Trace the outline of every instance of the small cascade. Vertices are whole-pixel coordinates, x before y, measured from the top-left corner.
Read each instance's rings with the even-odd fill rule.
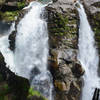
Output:
[[[52,81],[52,76],[47,67],[49,45],[48,47],[48,36],[47,23],[45,17],[44,19],[45,11],[45,6],[47,6],[47,5],[36,2],[31,2],[28,7],[23,8],[25,9],[29,9],[29,11],[21,20],[17,26],[17,29],[15,47],[16,47],[14,52],[13,52],[9,49],[9,45],[8,36],[6,36],[2,38],[0,38],[0,50],[2,53],[5,59],[5,61],[9,67],[11,71],[15,72],[18,75],[26,78],[30,80],[30,85],[35,87],[33,88],[39,91],[49,100],[53,100],[52,92],[53,88]]]
[[[94,36],[94,34],[91,28],[87,19],[87,17],[82,4],[80,4],[77,0],[76,4],[75,4],[79,13],[80,20],[79,33],[79,41],[78,45],[79,49],[78,55],[78,59],[81,63],[84,69],[85,69],[85,73],[83,77],[84,81],[82,95],[82,100],[92,100],[93,94],[95,90],[95,88],[100,88],[100,80],[98,76],[98,70],[97,72],[98,68],[99,58],[95,43]]]

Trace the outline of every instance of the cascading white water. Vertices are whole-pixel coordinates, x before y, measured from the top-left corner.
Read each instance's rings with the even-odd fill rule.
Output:
[[[83,77],[84,81],[84,84],[82,94],[82,100],[92,100],[93,95],[95,88],[100,88],[100,80],[98,76],[98,65],[99,61],[98,52],[97,52],[94,38],[94,34],[91,28],[87,19],[87,17],[82,4],[80,4],[77,0],[76,5],[76,6],[78,10],[80,19],[79,34],[79,41],[78,45],[79,49],[78,55],[78,59],[81,63],[83,68],[85,69],[85,73]]]
[[[50,73],[47,68],[48,52],[48,36],[47,23],[43,17],[46,5],[42,5],[41,3],[35,2],[31,2],[29,6],[24,9],[30,8],[28,9],[30,9],[28,13],[22,19],[17,26],[16,42],[15,45],[16,46],[14,54],[8,47],[9,47],[8,39],[7,38],[9,37],[5,37],[2,39],[0,39],[1,44],[0,45],[0,50],[5,58],[5,60],[8,65],[13,72],[17,73],[17,75],[24,77],[30,80],[31,85],[34,86],[34,89],[38,90],[46,97],[50,100],[53,100],[52,93],[53,86],[52,83],[52,77]],[[7,49],[8,51],[8,52],[6,51]],[[9,57],[9,61],[8,59]]]
[[[26,15],[20,22],[17,27],[18,33],[17,31],[16,43],[15,58],[16,72],[20,75],[25,77],[31,79],[32,82],[31,82],[38,91],[39,89],[42,93],[46,94],[46,96],[51,98],[50,93],[47,93],[52,91],[50,89],[52,88],[50,76],[49,74],[50,74],[48,70],[47,69],[48,50],[48,37],[47,24],[45,20],[41,18],[44,12],[45,8],[45,6],[41,4],[36,2],[32,2],[29,6],[30,7],[32,7],[30,11]],[[41,84],[41,88],[40,86]],[[47,85],[49,86],[46,86]]]
[[[31,9],[26,15],[19,23],[17,27],[17,32],[16,41],[15,58],[15,65],[17,66],[21,66],[16,68],[16,72],[22,76],[27,77],[25,78],[30,78],[30,72],[33,68],[33,66],[38,68],[40,72],[41,71],[44,71],[44,73],[47,69],[47,65],[48,49],[48,38],[47,29],[47,25],[46,21],[40,18],[41,17],[43,12],[44,12],[44,8],[42,4],[35,2],[34,4],[33,2],[30,4],[32,8]]]
[[[4,36],[0,37],[0,51],[3,55],[5,59],[6,65],[8,67],[10,67],[11,71],[14,71],[15,73],[14,68],[15,70],[14,65],[14,57],[13,59],[14,55],[13,53],[9,48],[9,42],[8,38],[10,33],[15,30],[15,23],[13,23],[9,30],[8,30]]]

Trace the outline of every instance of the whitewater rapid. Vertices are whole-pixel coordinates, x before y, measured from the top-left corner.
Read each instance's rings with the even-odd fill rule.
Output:
[[[5,61],[10,70],[14,72],[18,75],[26,78],[30,80],[30,85],[35,87],[33,88],[39,91],[49,100],[53,100],[52,92],[53,88],[52,81],[52,77],[47,67],[48,59],[48,52],[49,48],[48,43],[48,34],[46,18],[44,18],[45,10],[45,6],[47,6],[47,4],[45,5],[42,4],[37,2],[31,2],[28,7],[23,8],[25,9],[29,9],[28,13],[24,16],[18,24],[17,27],[16,39],[15,46],[15,50],[14,52],[9,49],[9,41],[8,39],[9,35],[8,35],[4,37],[0,38],[0,50],[2,53],[5,59]]]
[[[100,88],[100,79],[98,75],[98,68],[99,60],[98,51],[97,51],[95,42],[94,37],[94,33],[91,28],[88,21],[85,11],[82,4],[78,2],[76,4],[78,12],[79,12],[80,21],[79,32],[79,39],[78,43],[79,41],[78,45],[79,49],[78,55],[78,59],[81,63],[83,68],[85,69],[85,73],[83,77],[84,81],[82,92],[82,100],[92,100],[93,95],[95,88]]]

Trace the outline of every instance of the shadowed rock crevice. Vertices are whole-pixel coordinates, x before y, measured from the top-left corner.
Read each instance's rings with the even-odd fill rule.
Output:
[[[0,88],[0,98],[10,98],[10,100],[24,100],[22,99],[26,100],[28,95],[28,91],[30,87],[29,82],[27,79],[20,77],[16,75],[7,68],[6,67],[6,62],[5,64],[4,59],[1,53],[0,54],[0,77],[1,75],[0,80],[0,85],[1,83]]]

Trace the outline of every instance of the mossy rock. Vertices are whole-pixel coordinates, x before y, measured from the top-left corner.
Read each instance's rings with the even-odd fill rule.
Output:
[[[21,2],[17,2],[18,9],[23,9],[26,5],[26,4],[25,0]]]
[[[22,2],[17,2],[16,9],[13,9],[13,8],[11,10],[9,9],[9,5],[8,5],[8,9],[6,9],[6,11],[0,11],[0,20],[3,20],[7,22],[15,21],[16,20],[16,18],[19,15],[19,12],[26,6],[26,2],[25,1],[22,1]],[[3,10],[3,8],[2,9]],[[13,10],[12,10],[13,9]]]
[[[74,37],[77,37],[77,16],[75,16],[71,15],[71,13],[74,13],[74,15],[77,13],[75,11],[71,11],[70,13],[60,13],[55,10],[55,9],[47,7],[49,8],[47,8],[48,12],[48,25],[49,37],[49,41],[50,47],[54,48],[58,47],[62,45],[66,45],[67,49],[68,47],[77,48],[76,43],[77,42],[73,43],[72,44],[72,40],[75,39],[76,39],[76,41],[78,40]]]
[[[7,100],[5,99],[9,94],[11,99],[9,100],[27,100],[28,92],[30,85],[28,80],[24,78],[20,77],[16,75],[12,72],[6,67],[6,63],[4,62],[4,58],[0,52],[0,78],[1,76],[0,80],[1,78],[0,83],[0,99],[3,100]]]
[[[64,14],[56,12],[55,10],[55,12],[51,10],[47,11],[49,12],[49,24],[48,22],[49,26],[48,24],[50,32],[51,33],[55,35],[62,36],[63,36],[73,33],[73,31],[74,29],[76,34],[77,29],[76,31],[76,27],[72,27],[69,25],[74,25],[72,24],[76,25],[76,20],[77,22],[76,18],[74,18],[67,13]]]
[[[19,12],[17,11],[11,11],[1,12],[0,10],[0,19],[2,20],[6,20],[4,21],[8,22],[16,20],[16,16],[17,17]]]
[[[30,87],[28,95],[28,100],[33,100],[31,99],[36,100],[48,100],[43,96],[41,96],[43,95],[39,92],[33,89],[35,88],[31,87]]]

